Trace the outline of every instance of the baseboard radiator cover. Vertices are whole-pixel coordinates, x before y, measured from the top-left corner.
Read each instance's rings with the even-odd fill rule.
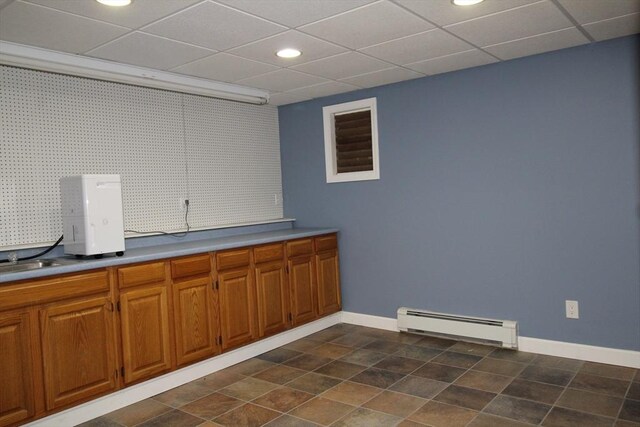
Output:
[[[397,311],[398,330],[407,332],[431,335],[441,335],[463,339],[477,340],[490,343],[495,343],[505,348],[517,349],[518,343],[518,330],[516,321],[490,319],[455,315],[401,307]]]

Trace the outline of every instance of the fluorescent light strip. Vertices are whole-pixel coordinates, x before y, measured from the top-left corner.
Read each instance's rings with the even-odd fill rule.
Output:
[[[97,79],[155,88],[255,104],[268,104],[269,96],[268,92],[247,87],[214,81],[157,70],[86,57],[13,43],[0,41],[0,64]]]

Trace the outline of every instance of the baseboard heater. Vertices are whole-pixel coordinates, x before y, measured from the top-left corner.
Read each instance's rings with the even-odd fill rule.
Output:
[[[517,349],[517,321],[499,320],[454,315],[400,307],[397,312],[398,317],[397,322],[399,331],[428,334],[444,335],[461,339],[471,339],[498,344],[506,348]]]

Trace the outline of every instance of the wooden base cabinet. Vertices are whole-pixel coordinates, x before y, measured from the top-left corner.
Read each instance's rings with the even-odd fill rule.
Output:
[[[256,297],[251,268],[247,267],[218,272],[218,280],[220,311],[220,322],[222,347],[223,351],[250,343],[258,338],[256,316]]]
[[[263,337],[275,334],[283,331],[287,329],[289,325],[289,296],[284,263],[282,259],[281,260],[258,264],[255,266],[259,328],[259,336]]]
[[[315,248],[316,254],[315,258],[317,283],[318,303],[318,311],[319,315],[326,315],[337,312],[341,310],[341,300],[337,238],[336,234],[332,234],[315,238]]]
[[[35,415],[34,383],[34,371],[32,357],[32,349],[33,345],[30,328],[30,320],[28,311],[0,313],[0,377],[3,381],[0,385],[0,426],[6,426],[28,420]]]
[[[288,259],[288,269],[289,283],[291,294],[291,306],[292,320],[294,325],[299,325],[317,319],[317,309],[316,290],[313,255],[309,255],[300,256]]]

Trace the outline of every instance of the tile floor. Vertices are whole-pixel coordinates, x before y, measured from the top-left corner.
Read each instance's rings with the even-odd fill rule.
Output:
[[[329,425],[336,426],[485,426],[490,427],[536,425],[551,426],[599,426],[640,427],[640,371],[634,369],[506,350],[461,342],[340,324],[239,364],[85,423],[84,427],[153,426],[301,426]]]

